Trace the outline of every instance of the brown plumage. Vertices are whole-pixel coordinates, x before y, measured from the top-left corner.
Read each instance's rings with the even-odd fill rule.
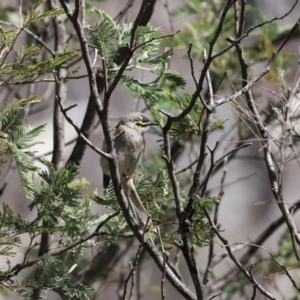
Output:
[[[133,182],[131,178],[140,162],[145,149],[145,140],[143,136],[146,131],[147,131],[151,125],[157,125],[153,122],[145,114],[138,112],[134,112],[125,116],[112,131],[113,136],[117,136],[114,142],[116,152],[118,159],[118,166],[123,188],[126,194],[131,200],[138,218],[143,228],[145,226],[148,218],[148,214],[141,201],[135,189]],[[103,171],[103,185],[105,189],[108,187],[110,179],[110,173],[108,161],[102,156],[100,160]],[[107,151],[107,147],[105,141],[104,142],[102,150]]]

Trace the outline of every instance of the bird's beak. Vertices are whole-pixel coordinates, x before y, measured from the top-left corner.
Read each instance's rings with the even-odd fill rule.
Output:
[[[159,124],[154,122],[150,122],[149,125],[150,126],[156,126],[154,125],[159,126]]]

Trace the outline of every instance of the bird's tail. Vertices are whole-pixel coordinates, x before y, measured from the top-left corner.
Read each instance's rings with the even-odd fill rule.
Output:
[[[134,212],[139,222],[141,229],[144,229],[146,225],[152,224],[151,223],[151,219],[150,219],[147,211],[143,205],[133,183],[133,182],[132,178],[128,179],[124,182],[123,183],[124,190],[128,197],[130,198],[132,206],[133,206]]]

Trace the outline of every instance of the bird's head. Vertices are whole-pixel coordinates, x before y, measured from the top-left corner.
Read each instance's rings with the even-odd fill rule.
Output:
[[[142,135],[146,132],[147,132],[151,125],[157,125],[156,123],[151,120],[148,116],[140,112],[133,112],[131,113],[130,113],[123,118],[121,120],[119,123],[120,125],[124,125],[130,128],[134,129]]]

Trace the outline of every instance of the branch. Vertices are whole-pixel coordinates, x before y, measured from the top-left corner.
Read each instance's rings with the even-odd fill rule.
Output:
[[[269,140],[269,136],[266,128],[263,123],[260,115],[257,110],[256,105],[251,93],[248,89],[245,93],[247,104],[253,118],[253,120],[261,137],[261,142],[263,147],[264,159],[268,174],[272,192],[275,199],[284,217],[290,233],[293,244],[295,256],[300,263],[300,256],[296,247],[295,242],[300,246],[300,235],[296,225],[284,201],[282,193],[282,188],[281,183],[279,184],[278,176],[277,176],[271,151]],[[245,59],[245,55],[243,47],[240,43],[236,47],[236,48],[241,70],[242,80],[242,84],[244,88],[248,77],[248,66]],[[300,22],[300,17],[297,22],[281,44],[274,53],[266,65],[266,68],[269,68],[269,66],[275,59],[284,46],[290,38],[292,34],[299,26]],[[244,19],[244,14],[239,17]],[[236,31],[240,33],[242,31],[238,30]]]
[[[207,284],[209,279],[208,279],[210,274],[212,273],[213,268],[214,248],[214,239],[211,239],[209,246],[209,251],[207,264],[203,277],[203,281],[205,285]],[[218,216],[220,204],[222,199],[224,195],[224,184],[227,173],[227,171],[225,168],[223,174],[221,181],[221,186],[220,191],[218,196],[219,200],[216,204],[215,206],[214,213],[214,220],[213,218],[214,224],[218,224]]]
[[[163,129],[164,149],[165,154],[162,157],[165,161],[168,173],[171,183],[175,201],[176,211],[177,218],[179,219],[181,214],[183,211],[183,207],[182,200],[180,194],[179,185],[175,175],[171,156],[170,140],[168,127],[165,126]]]
[[[81,132],[85,138],[89,139],[91,133],[93,132],[94,128],[94,123],[96,119],[96,115],[94,97],[93,99],[92,94],[90,94],[86,111],[80,130],[80,134]],[[80,165],[82,159],[86,148],[87,143],[85,142],[84,138],[83,138],[79,136],[68,160],[68,163],[75,163],[76,165]],[[98,74],[96,74],[96,83],[98,91],[100,92],[103,86],[103,77],[102,77]]]
[[[109,154],[103,152],[94,146],[83,136],[78,127],[64,112],[64,114],[68,122],[70,122],[80,136],[84,138],[85,142],[98,153],[110,159],[109,160],[111,176],[117,199],[127,222],[134,233],[142,245],[143,245],[160,269],[162,272],[164,269],[164,262],[163,258],[151,241],[145,238],[139,229],[139,227],[134,217],[129,209],[127,200],[123,191],[117,166],[117,159],[116,159],[113,147],[113,140],[109,128],[107,112],[108,113],[109,98],[125,68],[129,61],[130,53],[127,56],[119,71],[117,76],[109,87],[104,97],[104,105],[103,108],[99,100],[98,94],[95,88],[95,77],[92,70],[90,57],[88,51],[87,42],[82,28],[79,21],[74,18],[67,4],[63,0],[59,0],[69,18],[73,24],[81,44],[83,56],[88,71],[90,87],[92,95],[96,101],[97,112],[100,118],[103,128],[104,134],[107,144]],[[166,266],[166,277],[177,290],[187,299],[196,299],[195,295],[181,282],[168,266]],[[152,13],[155,2],[156,1],[144,0],[141,6],[141,9],[135,22],[134,27],[135,28],[140,25],[141,20],[147,20]],[[133,29],[130,46],[133,46],[135,32]],[[63,112],[63,107],[60,108]]]
[[[74,121],[67,115],[66,111],[70,110],[68,108],[65,110],[61,103],[59,98],[57,98],[58,103],[61,111],[63,114],[65,118],[73,127],[77,133],[80,138],[92,149],[97,153],[103,156],[109,160],[112,160],[113,158],[111,155],[101,150],[89,141],[80,130],[80,129]]]
[[[64,163],[63,159],[65,139],[64,117],[60,110],[59,106],[58,101],[54,101],[53,124],[53,150],[52,163],[55,169],[58,170],[62,167]],[[59,99],[61,105],[64,106],[66,102],[67,98],[67,82],[60,79],[66,77],[67,71],[64,66],[60,66],[60,67],[56,69],[54,74],[56,80],[55,97]],[[57,54],[61,54],[65,48],[66,38],[66,31],[64,23],[61,17],[58,16],[53,19],[54,30],[55,32],[55,49]],[[51,0],[49,1],[51,9],[58,7],[58,2],[55,0]]]
[[[64,117],[60,111],[58,101],[54,101],[53,124],[53,148],[52,163],[55,170],[59,170],[64,164],[65,129],[64,124]],[[55,54],[58,55],[62,54],[65,48],[67,38],[65,24],[61,16],[55,16],[52,21],[54,30],[54,34]],[[67,76],[67,71],[64,65],[60,65],[55,71],[56,86],[55,87],[55,98],[58,98],[62,106],[66,103],[67,97],[67,82],[60,79]],[[50,242],[50,236],[48,232],[43,232],[41,236],[41,241],[39,250],[38,255],[40,257],[49,252]],[[59,4],[57,0],[49,0],[48,3],[50,9],[55,9],[59,7]],[[39,299],[41,295],[41,289],[34,289],[33,299]],[[48,227],[48,222],[43,220],[43,226]]]
[[[250,247],[246,253],[242,256],[241,261],[242,264],[245,265],[248,263],[250,258],[257,252],[258,248],[258,246],[262,245],[275,231],[285,222],[285,218],[286,217],[282,216],[281,217],[274,221],[266,228],[261,233],[253,242],[256,246],[257,247]],[[300,200],[299,200],[290,207],[289,210],[290,213],[293,214],[300,208]]]
[[[96,80],[96,76],[93,70],[92,65],[92,61],[89,53],[88,44],[82,25],[77,17],[79,16],[74,13],[73,15],[68,4],[63,0],[58,0],[63,8],[69,19],[72,23],[78,37],[81,49],[82,55],[87,71],[88,75],[88,79],[91,96],[94,101],[96,108],[99,113],[103,108],[100,100],[97,88]],[[75,5],[75,12],[77,13],[79,9],[79,5],[78,0],[76,0]]]
[[[252,256],[256,253],[259,248],[257,247],[264,243],[281,225],[285,223],[285,219],[284,216],[282,216],[276,220],[269,225],[251,244],[257,245],[256,246],[251,246],[248,250],[242,257],[240,260],[240,262],[243,266],[247,265]],[[218,282],[212,287],[213,290],[217,290],[221,289],[228,284],[228,282],[234,279],[239,271],[239,270],[235,269],[225,275],[224,277],[225,279]],[[300,200],[295,203],[289,209],[291,213],[295,213],[300,207]],[[226,255],[222,255],[222,259],[223,259],[227,256]],[[214,263],[213,266],[214,266],[218,263]]]
[[[256,247],[262,249],[267,252],[274,261],[282,268],[284,272],[292,283],[295,289],[299,292],[300,292],[300,290],[295,281],[292,277],[288,271],[288,269],[278,261],[275,257],[267,248],[257,245],[250,243],[235,243],[238,244],[244,244],[249,245],[253,247]]]
[[[244,81],[249,83],[247,84],[245,84],[242,89],[231,96],[227,96],[218,100],[215,101],[215,107],[217,107],[228,102],[236,100],[241,96],[248,92],[253,85],[257,82],[266,74],[270,72],[269,66],[266,66],[266,67],[258,76],[254,77],[248,82],[246,79],[246,81]]]
[[[193,95],[189,104],[179,115],[172,117],[172,121],[181,121],[193,108],[203,88],[204,81],[206,77],[206,74],[213,60],[213,52],[215,44],[220,35],[222,31],[225,19],[227,14],[229,10],[232,5],[236,0],[227,0],[227,1],[221,14],[220,20],[218,26],[214,35],[212,39],[209,44],[210,44],[208,52],[208,56],[204,65],[199,79],[197,84],[197,88]],[[212,109],[211,106],[210,109]]]
[[[32,37],[42,46],[54,57],[56,55],[55,51],[54,51],[39,37],[31,31],[25,27],[23,29],[26,33]],[[0,20],[0,24],[2,25],[15,27],[16,28],[20,28],[19,26],[9,22],[7,22]]]
[[[169,132],[171,126],[172,120],[172,115],[168,113],[161,111],[168,117],[167,122],[163,129],[164,148],[164,152],[163,159],[165,160],[168,173],[170,179],[175,200],[176,212],[178,220],[181,222],[181,218],[184,211],[182,201],[180,195],[179,186],[173,169],[173,165],[171,155],[170,143]],[[201,281],[198,270],[194,255],[194,251],[193,246],[190,241],[189,235],[187,231],[182,230],[183,245],[181,248],[194,284],[198,300],[199,299],[204,299],[204,287]]]
[[[219,232],[210,215],[207,209],[208,208],[203,208],[204,212],[210,224],[212,229],[221,241],[223,244],[228,254],[231,259],[239,269],[250,282],[255,285],[260,292],[269,299],[276,300],[278,299],[275,297],[263,288],[251,275],[236,258],[233,254],[229,244],[227,240],[224,238],[222,236]]]
[[[62,249],[50,251],[48,254],[52,257],[57,256],[64,253],[69,250],[101,234],[99,231],[108,221],[116,216],[121,212],[118,211],[116,212],[111,214],[107,216],[107,218],[100,223],[94,232],[84,238],[81,239],[67,246]],[[24,263],[15,265],[12,269],[10,269],[8,276],[5,277],[6,279],[16,275],[22,270],[31,266],[35,264],[41,259],[42,259],[42,256],[35,259],[33,259]]]
[[[244,27],[244,22],[241,18],[240,22],[241,22],[239,26],[241,29],[239,29],[239,37],[234,40],[229,39],[231,38],[226,38],[226,40],[230,42],[230,46],[229,46],[223,50],[222,50],[218,53],[212,56],[214,57],[212,58],[216,58],[222,55],[228,51],[233,47],[240,43],[241,41],[247,37],[249,37],[250,33],[256,29],[263,27],[264,25],[272,23],[276,21],[281,20],[287,17],[294,9],[298,3],[298,0],[295,0],[295,1],[291,8],[288,12],[283,15],[279,17],[275,17],[269,20],[267,20],[251,27],[247,29],[246,33],[242,35],[242,28]],[[295,31],[292,32],[295,33]]]
[[[141,245],[139,245],[138,251],[137,251],[134,264],[131,268],[129,273],[127,277],[124,282],[124,287],[123,292],[122,299],[126,299],[127,290],[127,286],[130,279],[132,277],[134,282],[134,280],[135,272],[138,266],[138,265],[140,258],[141,253],[143,249],[143,246]],[[130,299],[132,298],[130,297],[129,297]]]
[[[114,19],[115,20],[118,22],[120,22],[125,14],[126,14],[133,5],[134,4],[134,0],[128,0],[126,6],[125,5],[124,9],[122,9]]]

